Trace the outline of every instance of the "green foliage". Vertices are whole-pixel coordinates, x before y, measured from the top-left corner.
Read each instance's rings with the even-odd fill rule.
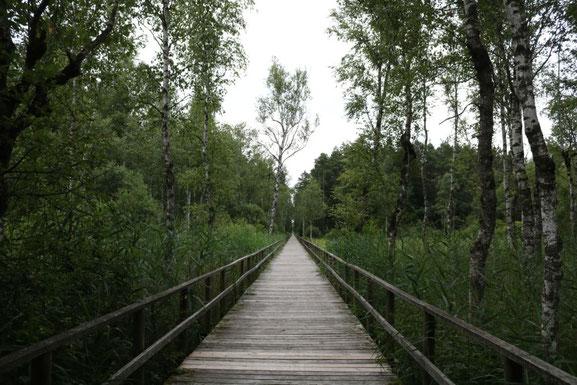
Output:
[[[372,272],[412,295],[474,324],[536,356],[541,356],[540,329],[540,296],[542,277],[542,261],[535,262],[534,266],[522,267],[521,247],[509,248],[506,240],[505,227],[502,223],[497,232],[491,251],[495,258],[489,258],[486,271],[488,286],[485,300],[477,318],[470,320],[468,312],[468,280],[469,258],[468,249],[476,233],[475,227],[460,230],[449,240],[440,230],[429,235],[428,250],[424,250],[418,231],[408,230],[392,260],[388,251],[386,234],[376,228],[367,229],[361,234],[345,230],[334,230],[316,244],[325,244],[327,249],[348,261]],[[456,384],[503,384],[502,358],[466,337],[438,319],[437,324],[435,362]],[[574,258],[569,257],[570,252],[565,252],[563,291],[561,307],[560,353],[554,364],[573,375],[577,374],[577,364],[572,337],[577,329],[577,322],[573,314],[577,301],[576,288],[577,268]],[[422,338],[422,313],[415,308],[398,298],[396,302],[395,327],[419,348]],[[418,367],[398,345],[390,357],[395,363],[404,384],[419,384],[420,380]],[[390,338],[380,328],[374,336],[384,350]],[[377,289],[376,302],[377,309],[385,309],[385,292]],[[531,374],[528,383],[545,384],[537,374]],[[365,317],[365,312],[358,312],[361,318]]]

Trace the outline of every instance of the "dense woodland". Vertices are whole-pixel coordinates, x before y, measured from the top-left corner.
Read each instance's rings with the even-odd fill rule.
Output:
[[[347,117],[358,126],[359,138],[317,158],[311,171],[302,174],[294,187],[287,186],[286,162],[304,147],[319,121],[307,108],[311,94],[306,70],[290,71],[273,57],[269,72],[261,74],[269,93],[255,101],[258,127],[219,119],[226,90],[242,75],[248,61],[241,43],[245,12],[252,12],[252,0],[38,1],[0,0],[0,313],[0,355],[6,354],[218,266],[294,231],[385,278],[414,295],[468,320],[575,375],[577,371],[575,336],[577,329],[577,180],[577,76],[577,3],[572,0],[338,0],[328,35],[352,47],[333,71],[343,90]],[[62,383],[74,373],[86,375],[75,383],[100,383],[128,349],[125,336],[112,331],[62,356],[55,375]],[[456,340],[439,348],[437,363],[458,383],[495,384],[502,376],[491,371],[498,359]],[[444,108],[453,133],[436,146],[429,143],[440,136],[428,121],[432,108]],[[408,359],[398,352],[394,355],[400,375],[407,384],[417,381]],[[146,35],[158,51],[150,64],[137,59]],[[409,312],[399,320],[400,330],[410,336],[418,326],[417,315]],[[117,342],[118,351],[97,349],[99,338]],[[9,378],[10,383],[27,383],[26,371]],[[539,125],[544,116],[552,123],[550,135]],[[86,365],[89,349],[101,365]]]

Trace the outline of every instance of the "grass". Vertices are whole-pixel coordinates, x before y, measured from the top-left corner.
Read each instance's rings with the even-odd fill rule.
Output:
[[[229,223],[214,229],[198,226],[191,229],[181,228],[175,235],[175,248],[173,262],[167,271],[162,254],[166,241],[162,227],[151,227],[135,236],[127,228],[114,245],[109,237],[99,252],[104,253],[96,261],[91,257],[75,260],[71,270],[55,271],[53,264],[32,264],[33,270],[28,272],[36,286],[50,289],[33,291],[29,288],[21,294],[23,301],[13,302],[18,306],[0,314],[1,336],[0,351],[3,355],[102,315],[216,268],[283,238],[282,234],[269,235],[253,226],[242,223]],[[65,348],[54,351],[53,383],[64,384],[100,384],[134,357],[132,346],[133,318],[129,317],[85,337]],[[180,341],[172,343],[145,365],[149,385],[162,384],[186,353],[190,353],[207,331],[198,323],[189,329],[185,350]],[[173,295],[169,299],[160,301],[145,310],[147,346],[176,326],[181,319],[179,295]],[[203,281],[190,288],[188,299],[191,313],[202,306],[205,289]],[[29,384],[29,372],[26,366],[2,376],[2,384]],[[227,273],[227,285],[238,277],[238,272]],[[13,263],[14,272],[21,272],[22,264]],[[4,286],[1,290],[7,294],[10,287]],[[217,285],[213,285],[213,297],[216,293]],[[10,271],[4,270],[3,274],[9,276]],[[213,323],[217,316],[213,311]]]
[[[416,297],[426,301],[458,317],[476,325],[536,356],[541,356],[540,331],[540,303],[542,272],[542,257],[528,267],[521,265],[521,248],[517,244],[512,248],[508,246],[502,228],[497,231],[486,267],[487,288],[484,301],[475,318],[469,320],[468,291],[469,248],[476,233],[474,228],[460,230],[450,240],[441,232],[431,232],[428,241],[428,248],[424,248],[419,233],[408,229],[400,241],[394,255],[388,252],[386,234],[375,230],[362,234],[343,231],[333,232],[329,238],[314,241],[319,245],[348,261],[370,271]],[[437,324],[435,363],[457,384],[503,384],[502,359],[498,355],[465,337],[440,320]],[[577,324],[575,313],[577,306],[577,269],[571,247],[567,241],[564,253],[564,271],[559,338],[559,354],[553,364],[572,374],[577,374],[576,334]],[[402,300],[396,300],[395,326],[419,348],[422,341],[422,313]],[[397,347],[389,354],[404,384],[420,384],[420,370],[407,354]],[[384,349],[389,337],[379,330],[374,337]],[[376,296],[376,305],[382,310],[385,305],[385,295],[380,289]],[[528,384],[542,384],[539,376],[529,374]],[[365,313],[359,313],[360,318],[365,317]]]

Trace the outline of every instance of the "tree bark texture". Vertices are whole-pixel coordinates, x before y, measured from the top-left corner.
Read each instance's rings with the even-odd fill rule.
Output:
[[[532,53],[530,43],[530,34],[522,1],[518,0],[504,0],[508,22],[512,33],[515,71],[515,92],[522,107],[526,135],[530,144],[536,171],[536,188],[539,193],[539,202],[541,207],[542,235],[545,247],[544,278],[541,302],[542,309],[541,320],[541,328],[544,354],[547,359],[552,359],[557,351],[558,315],[562,274],[562,266],[561,255],[562,245],[558,227],[557,209],[557,197],[555,171],[555,163],[550,155],[539,123],[535,101],[533,82]]]
[[[424,143],[423,151],[421,155],[421,175],[423,195],[423,205],[424,207],[422,225],[422,232],[423,244],[426,248],[427,244],[427,230],[429,218],[429,204],[427,186],[427,154],[428,140],[427,117],[427,94],[426,83],[423,88],[423,121]]]
[[[272,234],[274,230],[275,219],[276,215],[277,207],[280,185],[281,174],[282,170],[282,148],[280,152],[279,150],[279,155],[275,177],[273,195],[273,197],[270,214],[269,230],[269,234]],[[304,227],[303,229],[303,237],[304,235]]]
[[[400,178],[399,193],[395,210],[391,216],[388,227],[389,249],[393,254],[395,249],[398,230],[404,209],[406,204],[409,178],[409,169],[411,162],[415,157],[415,151],[411,141],[411,130],[413,119],[413,101],[410,86],[406,84],[405,89],[406,115],[404,132],[401,136],[400,141],[401,148],[403,149],[403,162],[400,171]]]
[[[493,116],[494,100],[494,85],[492,77],[492,64],[487,51],[481,40],[477,4],[476,0],[464,0],[466,39],[467,47],[473,62],[480,91],[479,106],[478,163],[479,182],[481,188],[479,226],[479,232],[470,251],[470,262],[469,279],[470,283],[469,302],[472,310],[482,302],[485,289],[485,280],[484,276],[485,266],[494,232],[496,219],[496,197],[493,167],[492,139],[494,126]]]
[[[209,211],[209,224],[211,227],[214,225],[216,214],[212,199],[212,193],[210,183],[210,170],[208,158],[209,123],[210,116],[208,108],[209,103],[208,96],[208,89],[207,94],[204,104],[203,119],[202,153],[202,161],[204,169],[204,176],[203,199]]]
[[[455,77],[454,92],[454,101],[453,105],[454,119],[453,147],[450,171],[450,181],[448,198],[446,212],[446,232],[448,236],[450,236],[454,227],[454,205],[456,160],[458,141],[459,112],[458,93],[458,83]]]
[[[570,223],[570,234],[573,239],[575,236],[575,227],[576,213],[575,215],[576,207],[576,199],[575,184],[575,180],[573,172],[573,155],[570,149],[565,149],[561,152],[566,169],[568,181],[569,195],[570,205],[569,209]]]
[[[505,107],[505,98],[502,98],[500,106],[500,119],[503,148],[502,160],[503,174],[503,184],[505,203],[505,216],[507,228],[507,239],[509,247],[513,246],[515,238],[515,230],[513,218],[513,206],[510,182],[511,168],[511,160],[509,156],[508,146],[507,125],[507,121]]]
[[[164,188],[165,202],[165,226],[168,232],[172,233],[174,229],[175,207],[175,177],[173,169],[173,164],[170,153],[170,144],[169,121],[170,117],[169,82],[170,73],[169,72],[170,55],[169,32],[169,0],[163,0],[162,21],[162,44],[163,80],[161,94],[162,92],[162,116],[161,118],[163,150],[163,157],[165,168],[165,184]],[[173,236],[169,234],[170,239]]]
[[[522,221],[523,243],[523,263],[526,265],[535,258],[535,226],[532,194],[525,166],[525,159],[524,152],[522,118],[519,104],[515,96],[511,94],[511,149],[514,172],[517,183],[519,196],[521,205]]]

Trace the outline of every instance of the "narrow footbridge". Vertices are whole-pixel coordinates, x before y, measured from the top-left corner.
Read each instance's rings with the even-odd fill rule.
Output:
[[[171,378],[167,384],[285,384],[304,383],[327,384],[387,384],[393,376],[389,367],[378,363],[379,354],[377,348],[362,326],[317,267],[296,238],[292,237],[278,256],[245,293],[238,302],[194,352],[183,361],[180,374]]]
[[[27,378],[32,385],[48,385],[59,383],[151,384],[158,374],[151,371],[150,362],[159,352],[171,348],[187,355],[165,385],[215,384],[394,384],[397,380],[385,356],[370,337],[376,330],[385,331],[389,337],[389,342],[399,344],[418,365],[422,384],[436,383],[450,385],[455,383],[435,364],[436,324],[442,322],[476,343],[503,357],[503,384],[533,383],[531,376],[542,377],[547,383],[577,385],[577,378],[542,360],[438,308],[416,298],[363,269],[349,263],[308,241],[293,237],[276,243],[152,296],[0,358],[0,384],[22,384]],[[128,327],[126,335],[132,335],[132,358],[119,369],[114,360],[107,368],[100,362],[102,380],[67,377],[66,372],[81,376],[77,371],[66,371],[58,361],[63,350],[70,356],[77,350],[81,340],[110,328]],[[417,347],[395,328],[395,305],[397,298],[422,311],[422,337]],[[177,304],[178,310],[171,329],[160,337],[152,339],[150,308],[172,301]],[[195,349],[191,348],[191,334],[194,330],[205,336]],[[386,302],[377,304],[376,294],[378,290]],[[352,310],[362,315],[363,324],[354,316]],[[193,299],[202,301],[193,308]]]

